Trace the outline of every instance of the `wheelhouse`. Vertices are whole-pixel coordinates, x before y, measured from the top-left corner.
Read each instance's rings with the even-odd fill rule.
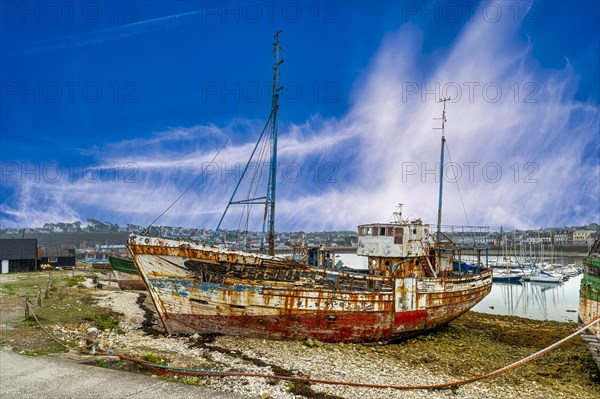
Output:
[[[358,227],[358,247],[357,254],[362,256],[379,257],[401,257],[422,256],[426,254],[428,246],[434,243],[430,233],[430,229],[428,224],[424,224],[419,220],[399,224],[397,223],[383,223],[362,225]]]

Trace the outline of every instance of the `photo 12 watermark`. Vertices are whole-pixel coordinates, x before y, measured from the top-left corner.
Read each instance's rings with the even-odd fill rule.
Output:
[[[340,6],[344,3],[336,1],[204,1],[196,3],[200,10],[200,21],[207,24],[214,23],[226,24],[231,23],[267,23],[271,24],[278,23],[293,24],[297,23],[330,24],[335,24],[339,22]]]
[[[497,183],[503,180],[510,180],[515,183],[524,183],[529,184],[538,182],[539,165],[534,162],[527,162],[523,163],[515,162],[506,166],[496,162],[467,161],[460,163],[449,162],[444,164],[443,171],[441,171],[439,162],[432,163],[424,162],[402,162],[401,167],[401,179],[402,183],[409,183],[414,182],[425,183],[432,182],[439,183],[440,172],[443,172],[443,178],[445,183],[456,183],[463,182],[474,183],[481,180],[488,183]]]
[[[209,103],[211,102],[224,104],[227,103],[257,103],[266,98],[270,98],[272,95],[273,82],[245,82],[203,81],[201,87],[202,96],[201,99],[202,103]],[[321,82],[317,81],[309,83],[284,82],[279,93],[281,100],[288,103],[296,103],[302,100],[328,104],[339,103],[340,99],[339,93],[340,87],[337,82],[331,81]]]
[[[1,81],[0,86],[0,103],[4,104],[11,103],[31,104],[52,103],[86,103],[91,104],[105,101],[122,104],[131,104],[139,102],[140,87],[137,82],[131,81],[103,83],[91,81],[12,81]]]
[[[76,162],[56,163],[57,162],[38,163],[34,164],[21,162],[2,162],[0,165],[0,183],[5,184],[12,182],[18,182],[22,184],[33,183],[42,183],[49,184],[82,182],[91,183],[97,183],[103,181],[107,181],[117,183],[139,183],[139,178],[138,174],[139,170],[137,163],[132,162],[118,163],[116,162],[109,165],[102,165],[95,163],[84,164]]]
[[[502,21],[508,21],[514,23],[535,23],[539,22],[540,6],[538,2],[528,1],[512,1],[493,1],[489,2],[469,1],[401,1],[401,22],[405,23],[416,19],[423,23],[457,23],[465,21],[471,24],[480,20],[488,23],[499,23]]]
[[[248,183],[255,183],[262,179],[268,171],[270,166],[269,162],[251,162],[246,165],[238,162],[232,163],[226,163],[206,162],[202,164],[202,182],[216,181],[221,183],[236,182],[240,181]],[[295,162],[276,162],[277,180],[289,183],[297,183],[302,180],[314,183],[334,184],[339,183],[338,173],[340,169],[338,163],[332,162],[302,164]]]
[[[61,1],[44,0],[34,1],[19,1],[3,0],[0,4],[0,22],[4,24],[10,23],[31,24],[79,24],[84,23],[100,25],[105,23],[124,24],[139,22],[140,7],[143,2],[137,1],[73,1],[69,0]]]
[[[539,86],[534,82],[513,82],[509,84],[503,84],[496,82],[478,82],[474,81],[456,82],[421,82],[409,81],[402,83],[401,91],[402,95],[402,102],[419,101],[423,103],[430,101],[438,102],[440,98],[448,98],[450,103],[456,103],[462,101],[473,103],[477,101],[483,101],[489,103],[497,103],[504,99],[517,103],[539,103]]]

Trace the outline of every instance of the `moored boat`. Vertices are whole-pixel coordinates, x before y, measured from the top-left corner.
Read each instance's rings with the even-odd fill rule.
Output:
[[[580,284],[580,293],[578,317],[580,326],[588,324],[600,316],[600,239],[596,239],[587,257],[583,259],[584,275]],[[600,325],[596,324],[585,331],[581,336],[587,344],[599,368],[600,368]]]
[[[522,276],[521,280],[524,281],[536,282],[545,283],[554,283],[559,284],[563,282],[564,280],[562,275],[556,275],[541,269],[536,268],[531,271],[531,274],[526,274]]]
[[[525,273],[521,272],[508,270],[506,271],[493,271],[493,282],[508,283],[520,283]]]
[[[83,260],[86,265],[86,267],[96,272],[106,273],[111,271],[111,266],[106,256],[106,254],[102,254],[101,260],[100,258],[99,261],[96,254],[89,255],[91,254],[86,254]]]
[[[118,284],[122,290],[145,290],[146,287],[132,259],[120,256],[110,255],[109,258],[109,262]]]

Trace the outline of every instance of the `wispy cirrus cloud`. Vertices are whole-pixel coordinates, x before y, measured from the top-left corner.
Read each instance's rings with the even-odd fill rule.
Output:
[[[520,24],[508,18],[495,24],[477,18],[466,26],[450,46],[432,56],[423,50],[423,38],[430,33],[408,23],[385,37],[363,74],[358,76],[349,109],[341,118],[323,118],[317,115],[299,124],[280,126],[277,229],[283,230],[353,229],[357,224],[388,220],[396,202],[405,203],[405,215],[435,222],[437,209],[440,130],[432,130],[439,126],[442,107],[438,99],[444,95],[452,97],[447,104],[447,139],[444,223],[518,227],[574,225],[600,221],[599,104],[575,100],[579,74],[567,60],[561,69],[542,68],[531,52],[536,43],[519,36]],[[205,169],[205,175],[158,223],[214,228],[262,126],[262,121],[235,120],[227,125],[179,127],[138,139],[110,143],[95,153],[99,166],[108,169],[114,164],[135,164],[135,182],[125,183],[109,177],[93,183],[83,178],[55,183],[16,184],[14,189],[28,200],[2,204],[3,224],[36,225],[47,219],[98,217],[123,223],[146,224],[159,214]],[[211,167],[207,165],[227,136],[233,138]],[[232,215],[224,227],[237,227],[238,219]],[[43,207],[47,207],[50,216],[44,219]]]

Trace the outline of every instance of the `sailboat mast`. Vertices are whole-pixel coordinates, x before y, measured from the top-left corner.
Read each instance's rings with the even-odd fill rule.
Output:
[[[441,232],[442,214],[442,208],[443,186],[444,157],[446,139],[445,138],[445,133],[446,111],[445,112],[446,102],[451,99],[449,97],[439,100],[444,103],[443,107],[441,131],[442,131],[441,144],[440,167],[439,195],[438,209],[437,230],[437,238],[439,241]]]
[[[275,42],[273,43],[274,47],[274,52],[275,64],[273,69],[272,106],[272,117],[271,132],[272,136],[271,147],[271,156],[269,182],[268,197],[265,205],[267,208],[265,214],[268,214],[268,251],[269,255],[274,255],[275,230],[274,227],[275,222],[276,176],[277,154],[278,115],[278,109],[279,91],[283,88],[279,84],[279,73],[278,69],[283,60],[280,60],[280,47],[278,37],[281,31],[277,31],[274,36]]]

